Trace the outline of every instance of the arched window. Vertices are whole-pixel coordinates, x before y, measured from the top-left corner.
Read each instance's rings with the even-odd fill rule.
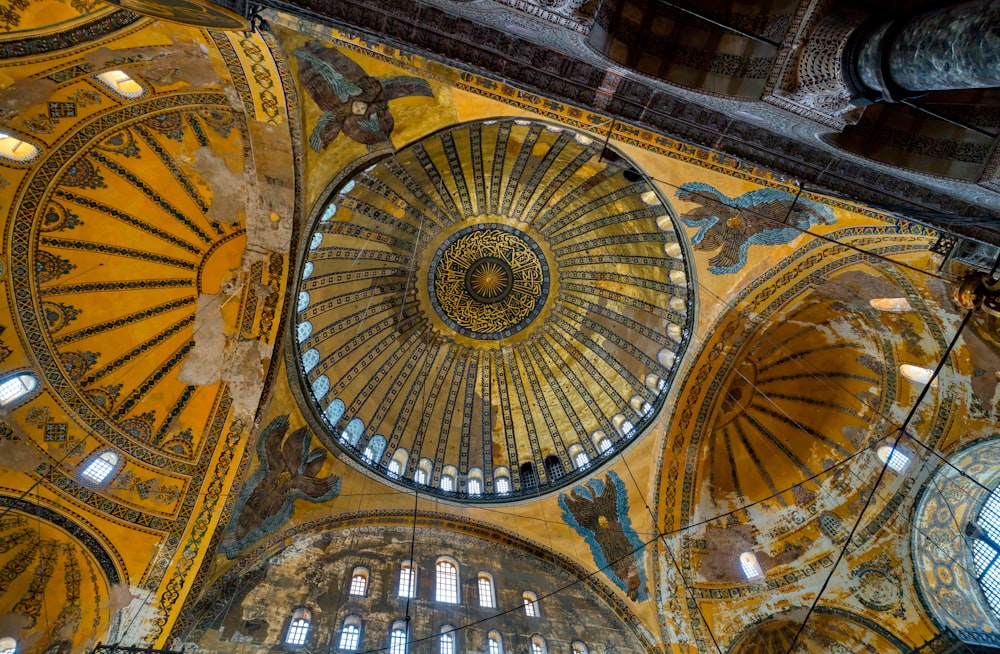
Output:
[[[471,496],[477,496],[481,495],[482,491],[482,482],[477,478],[469,478],[467,484],[467,493]]]
[[[390,633],[389,654],[406,654],[407,646],[407,638],[405,622],[398,620],[393,623],[393,625]]]
[[[540,613],[538,605],[537,596],[534,592],[526,591],[522,593],[522,598],[526,617],[539,617]]]
[[[350,420],[340,435],[340,441],[345,444],[355,448],[364,432],[364,424],[362,420],[355,417]]]
[[[973,538],[972,547],[977,578],[984,594],[995,614],[1000,618],[1000,489],[994,489],[987,499],[974,523],[967,526],[966,533]]]
[[[305,644],[311,624],[311,611],[306,608],[298,608],[292,614],[290,622],[286,633],[285,644],[297,646]]]
[[[565,470],[562,463],[556,455],[550,455],[544,458],[544,465],[547,478],[550,483],[554,482],[565,476]]]
[[[322,401],[330,389],[330,379],[325,375],[321,375],[312,381],[312,392],[317,401]]]
[[[369,573],[368,569],[362,566],[358,566],[353,570],[349,591],[349,595],[362,597],[366,595],[368,586]]]
[[[388,474],[393,477],[400,477],[406,469],[408,460],[408,451],[400,447],[393,455],[388,466]]]
[[[439,638],[439,654],[456,654],[454,627],[449,625],[442,626]]]
[[[496,494],[501,495],[506,495],[510,493],[512,488],[509,473],[506,467],[498,467],[494,473],[494,489]]]
[[[310,294],[306,291],[301,291],[298,296],[297,301],[297,312],[301,312],[309,306],[310,300]]]
[[[568,453],[575,469],[579,470],[586,469],[589,465],[590,462],[589,457],[583,447],[579,442],[569,446]]]
[[[538,634],[533,634],[530,642],[531,654],[547,654],[547,646],[543,637]]]
[[[622,435],[627,437],[631,435],[634,429],[634,424],[622,414],[618,414],[612,418],[612,423],[616,430]]]
[[[431,460],[425,457],[419,460],[416,468],[414,471],[413,478],[416,483],[425,485],[428,484],[431,478],[433,470],[433,464]]]
[[[94,76],[107,88],[123,98],[132,100],[142,98],[146,93],[145,88],[122,70],[110,70]]]
[[[573,641],[571,646],[572,654],[589,654],[589,650],[586,644],[578,640]]]
[[[366,463],[373,464],[377,464],[380,460],[384,452],[386,445],[386,440],[383,435],[375,434],[369,441],[364,450],[363,457]]]
[[[105,449],[92,457],[87,465],[81,470],[80,475],[84,480],[95,485],[99,485],[105,483],[113,474],[119,465],[120,461],[119,455],[114,451],[109,449]]]
[[[749,580],[753,580],[763,578],[763,571],[755,555],[751,552],[742,552],[739,559],[741,568],[745,576]]]
[[[416,595],[416,569],[411,561],[405,561],[401,564],[398,596],[402,598],[414,598]]]
[[[877,455],[880,460],[896,473],[901,474],[907,469],[911,461],[911,457],[908,451],[901,446],[896,446],[882,445],[877,450]]]
[[[502,637],[497,631],[490,631],[487,637],[487,654],[503,654],[504,651]]]
[[[344,618],[338,646],[339,650],[344,651],[355,651],[359,648],[361,636],[361,623],[360,618],[356,615],[351,615]]]
[[[477,467],[468,469],[466,491],[469,496],[479,496],[483,491],[483,472],[481,468]]]
[[[612,450],[613,444],[610,438],[602,431],[596,431],[592,436],[592,441],[600,454],[603,455]]]
[[[451,475],[443,474],[440,479],[440,487],[442,491],[450,492],[454,491],[454,479]]]
[[[640,416],[645,416],[652,412],[652,405],[639,395],[634,395],[630,400],[630,405],[635,412]]]
[[[304,373],[308,373],[316,367],[320,361],[321,356],[318,350],[313,348],[306,351],[302,356],[302,368]]]
[[[529,492],[538,489],[538,477],[533,464],[530,462],[526,462],[520,466],[521,489]]]
[[[479,604],[480,607],[489,608],[495,608],[496,604],[494,594],[493,580],[492,575],[486,572],[480,572],[478,576],[477,585]]]
[[[7,406],[28,395],[34,391],[38,385],[38,380],[32,373],[18,373],[0,381],[0,406]]]
[[[297,325],[296,331],[298,343],[302,343],[311,335],[313,327],[310,321],[303,321]]]
[[[442,558],[437,561],[436,568],[436,578],[435,597],[437,601],[449,603],[458,603],[459,599],[458,592],[458,569],[457,565],[453,560]]]
[[[0,638],[0,654],[15,654],[17,646],[17,641],[13,638],[9,637]]]
[[[40,154],[40,149],[35,145],[26,141],[13,136],[5,132],[0,132],[0,158],[7,160],[14,163],[23,164],[33,161]]]
[[[332,428],[334,428],[346,411],[346,406],[342,399],[336,398],[328,405],[324,411],[324,417],[328,425]]]

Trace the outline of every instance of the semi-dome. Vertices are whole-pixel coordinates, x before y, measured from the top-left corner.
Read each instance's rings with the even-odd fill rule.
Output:
[[[689,269],[668,205],[635,166],[584,134],[540,122],[500,119],[461,124],[410,145],[343,182],[323,207],[306,237],[299,273],[298,304],[293,316],[299,377],[314,420],[323,424],[327,439],[366,467],[394,480],[461,501],[504,500],[557,488],[633,441],[656,416],[669,386],[675,362],[686,346],[691,323]]]

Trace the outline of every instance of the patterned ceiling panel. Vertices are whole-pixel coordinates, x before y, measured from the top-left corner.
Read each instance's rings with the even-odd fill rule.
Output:
[[[325,207],[307,238],[294,325],[302,380],[316,417],[326,424],[329,439],[374,470],[458,500],[502,500],[557,488],[636,438],[657,414],[670,383],[674,361],[685,350],[692,319],[688,264],[669,208],[635,168],[614,153],[603,157],[601,144],[565,128],[522,120],[489,120],[456,126],[403,149],[349,180]]]

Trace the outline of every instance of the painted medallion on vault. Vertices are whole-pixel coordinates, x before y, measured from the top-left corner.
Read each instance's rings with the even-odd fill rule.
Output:
[[[500,224],[484,222],[466,228],[450,237],[435,254],[430,266],[428,289],[432,305],[445,323],[459,334],[481,339],[501,339],[513,335],[533,320],[540,310],[548,293],[549,279],[548,264],[538,245],[522,231]]]
[[[669,206],[638,170],[621,156],[607,157],[601,142],[563,127],[525,120],[495,119],[457,125],[400,150],[344,182],[323,207],[305,242],[294,323],[299,378],[318,434],[361,465],[392,480],[459,501],[502,501],[558,489],[638,437],[657,415],[691,331],[689,268]]]

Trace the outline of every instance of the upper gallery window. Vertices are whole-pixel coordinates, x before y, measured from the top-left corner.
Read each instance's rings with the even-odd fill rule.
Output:
[[[493,588],[493,582],[492,577],[489,573],[481,572],[478,576],[477,585],[479,600],[479,606],[487,608],[495,608],[495,602]]]
[[[406,654],[407,644],[407,639],[405,625],[402,621],[396,621],[393,625],[390,636],[389,654]]]
[[[456,565],[451,561],[447,559],[439,559],[436,565],[436,600],[441,602],[454,603],[458,603],[458,570]]]
[[[538,607],[537,595],[530,591],[526,591],[522,594],[523,606],[524,604],[525,615],[529,617],[539,617],[540,613]]]
[[[311,624],[311,610],[304,608],[299,608],[294,611],[285,638],[285,643],[289,645],[301,645],[305,644]]]
[[[354,569],[352,576],[349,590],[349,594],[355,596],[365,596],[367,591],[369,573],[367,568],[359,566]]]
[[[441,628],[441,633],[439,637],[439,654],[456,654],[455,649],[455,643],[454,628],[449,625],[446,625]]]
[[[360,618],[355,615],[345,617],[338,646],[341,651],[354,651],[359,648],[361,635]]]
[[[416,571],[411,561],[404,561],[401,565],[399,583],[399,589],[398,593],[399,597],[408,598],[412,598],[416,596]]]

